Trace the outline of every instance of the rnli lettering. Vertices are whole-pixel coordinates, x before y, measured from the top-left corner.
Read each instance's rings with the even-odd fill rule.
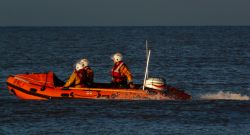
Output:
[[[87,96],[88,95],[92,95],[94,93],[91,91],[86,91]]]

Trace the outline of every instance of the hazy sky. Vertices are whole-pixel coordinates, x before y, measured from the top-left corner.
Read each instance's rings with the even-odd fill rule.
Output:
[[[250,25],[250,0],[0,0],[0,26],[75,26],[143,26],[147,25],[154,26],[159,26],[202,25]]]

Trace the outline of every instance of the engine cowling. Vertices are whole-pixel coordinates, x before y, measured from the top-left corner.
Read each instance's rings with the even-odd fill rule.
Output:
[[[148,88],[159,90],[165,90],[166,87],[165,83],[165,79],[163,78],[150,77],[146,80],[145,84],[145,87]]]

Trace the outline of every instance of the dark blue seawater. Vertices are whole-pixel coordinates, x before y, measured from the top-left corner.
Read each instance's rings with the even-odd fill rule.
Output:
[[[137,134],[141,135],[148,134],[189,134],[198,135],[209,134],[246,135],[250,134],[250,27],[227,27],[217,26],[215,27],[0,27],[0,126],[0,135],[29,134],[35,135],[52,134],[109,134],[125,134]],[[145,43],[146,39],[152,51],[149,68],[149,76],[164,77],[168,84],[183,89],[194,97],[191,101],[117,101],[95,100],[61,100],[39,101],[28,101],[20,100],[8,93],[6,85],[7,76],[12,74],[54,71],[60,79],[65,80],[71,74],[75,62],[83,57],[88,58],[95,73],[95,82],[111,82],[110,71],[113,64],[109,56],[118,51],[124,54],[124,60],[132,71],[135,84],[143,81],[145,66]]]

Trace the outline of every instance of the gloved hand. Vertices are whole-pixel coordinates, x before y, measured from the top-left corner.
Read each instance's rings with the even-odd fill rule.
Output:
[[[132,89],[135,88],[135,84],[134,86],[133,82],[129,82],[128,86],[130,86],[128,87]]]
[[[61,91],[62,90],[69,90],[69,87],[62,87]]]

